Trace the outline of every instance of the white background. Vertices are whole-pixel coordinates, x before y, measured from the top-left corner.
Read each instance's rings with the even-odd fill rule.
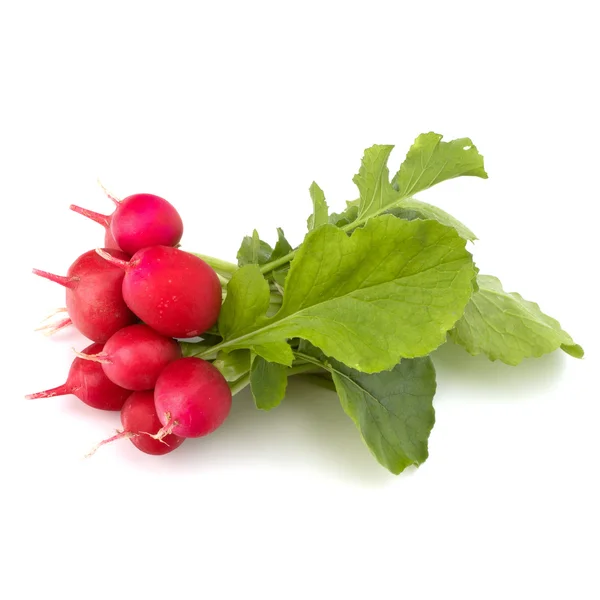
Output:
[[[1,89],[0,191],[2,202],[2,407],[0,521],[0,595],[4,598],[343,598],[598,598],[598,480],[600,399],[594,377],[598,370],[598,150],[597,35],[591,2],[142,2],[6,2],[0,12]],[[98,176],[119,196],[147,190],[170,199],[185,217],[184,247],[233,260],[241,238],[255,227],[271,242],[280,225],[294,244],[301,240],[310,206],[308,187],[316,179],[334,211],[356,195],[352,180],[364,148],[376,142],[397,144],[390,165],[397,168],[414,137],[431,129],[451,138],[470,136],[485,157],[489,181],[463,177],[420,195],[462,219],[480,238],[473,250],[481,271],[499,276],[507,289],[539,302],[587,351],[581,362],[559,352],[514,368],[467,356],[459,347],[444,347],[434,355],[438,372],[437,421],[430,440],[430,458],[423,466],[394,478],[373,460],[334,396],[295,382],[281,408],[259,414],[246,393],[239,395],[227,424],[209,438],[188,442],[174,454],[160,458],[143,455],[127,442],[104,448],[91,460],[82,459],[88,449],[118,426],[118,415],[94,412],[72,397],[25,402],[22,395],[62,383],[75,348],[86,346],[84,338],[64,333],[49,340],[31,330],[64,299],[60,288],[30,275],[31,266],[62,273],[79,253],[101,244],[101,228],[66,210],[70,202],[108,213],[112,208],[95,183]]]

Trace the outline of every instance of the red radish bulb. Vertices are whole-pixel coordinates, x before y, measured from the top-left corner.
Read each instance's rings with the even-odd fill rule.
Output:
[[[174,434],[184,437],[198,437],[206,435],[217,429],[225,420],[229,413],[232,401],[232,394],[227,382],[219,370],[210,363],[199,358],[192,357],[181,359],[171,363],[165,368],[158,378],[154,392],[154,399],[158,416],[163,426],[162,434]]]
[[[166,200],[153,194],[142,193],[132,195],[120,200],[108,194],[117,206],[112,215],[105,215],[71,204],[70,209],[102,225],[105,229],[105,247],[120,249],[131,255],[143,248],[156,245],[175,246],[179,243],[183,234],[183,223],[178,211]]]
[[[222,297],[221,286],[218,276],[212,268],[199,258],[191,254],[175,248],[164,246],[153,246],[139,251],[128,261],[116,257],[101,249],[97,250],[98,254],[112,264],[125,270],[122,289],[123,297],[128,307],[145,323],[158,332],[166,336],[180,338],[187,338],[200,335],[215,325],[219,315]]]
[[[33,273],[63,285],[66,289],[66,305],[69,317],[74,325],[83,335],[96,342],[104,343],[120,329],[135,322],[136,317],[124,301],[122,293],[123,270],[98,256],[97,252],[93,250],[82,254],[69,268],[66,276],[60,276],[34,269]],[[114,259],[123,260],[129,258],[125,253],[112,249],[105,249],[106,254]]]
[[[178,212],[167,200],[152,194],[141,193],[126,197],[120,202],[112,216],[110,227],[111,232],[118,245],[122,250],[131,255],[144,248],[160,245],[167,246],[177,246],[183,234],[183,222]]]
[[[70,368],[67,380],[64,384],[54,388],[26,396],[27,399],[47,398],[62,395],[73,394],[86,404],[97,409],[117,411],[121,409],[125,401],[131,392],[120,387],[107,378],[100,364],[79,358],[75,358]],[[96,354],[102,351],[103,345],[95,342],[81,351],[85,354]]]
[[[180,346],[174,339],[161,335],[146,325],[136,324],[121,329],[109,338],[101,352],[91,356],[81,355],[82,359],[92,360],[100,363],[107,377],[116,384],[126,389],[138,391],[153,389],[157,379],[163,369],[171,362],[182,357]]]
[[[138,391],[130,394],[121,410],[121,422],[124,429],[115,435],[99,443],[88,455],[92,455],[98,448],[108,443],[125,438],[129,439],[133,445],[143,452],[152,455],[163,455],[173,451],[184,442],[185,438],[173,434],[169,434],[159,440],[152,436],[158,433],[161,429],[162,425],[158,417],[155,407],[153,391]]]

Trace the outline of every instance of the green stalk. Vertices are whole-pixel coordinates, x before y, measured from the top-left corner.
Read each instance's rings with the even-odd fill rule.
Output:
[[[231,276],[234,272],[238,270],[238,266],[236,264],[213,257],[205,255],[198,253],[192,252],[190,253],[200,258],[214,269],[224,274]]]
[[[332,368],[328,365],[311,356],[298,351],[294,351],[294,355],[298,358],[304,361],[327,371],[333,372]]]
[[[280,266],[284,265],[292,260],[296,254],[297,250],[293,250],[293,251],[274,261],[269,262],[263,265],[260,269],[261,273],[264,274],[268,273],[273,270]]]

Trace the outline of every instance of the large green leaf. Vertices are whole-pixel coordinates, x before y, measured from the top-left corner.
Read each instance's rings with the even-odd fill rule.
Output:
[[[450,333],[450,339],[462,346],[472,355],[485,354],[493,361],[498,359],[509,365],[516,365],[528,357],[537,357],[561,348],[567,353],[578,358],[583,357],[583,350],[560,326],[559,322],[543,313],[537,304],[526,300],[516,293],[504,292],[500,281],[495,277],[487,275],[477,275],[478,290],[467,305],[464,314]]]
[[[433,221],[405,221],[386,215],[369,220],[366,225],[349,236],[335,226],[325,225],[307,235],[291,265],[281,309],[271,319],[264,316],[268,302],[268,287],[256,266],[243,267],[232,276],[219,321],[224,348],[245,348],[295,337],[306,339],[320,348],[328,355],[355,369],[366,372],[376,372],[394,367],[402,357],[424,356],[444,342],[447,332],[460,317],[471,294],[474,269],[472,258],[456,231]]]
[[[431,132],[417,136],[397,174],[393,178],[392,185],[398,191],[402,198],[407,198],[440,182],[461,176],[475,176],[486,179],[487,177],[482,156],[469,138],[462,138],[442,143],[442,135]]]
[[[260,357],[256,357],[252,365],[250,376],[251,391],[257,408],[264,410],[269,410],[279,405],[285,395],[288,373],[289,369],[285,366],[267,361]]]
[[[334,383],[344,409],[356,424],[366,444],[380,463],[393,473],[398,474],[408,466],[422,464],[428,458],[428,439],[435,420],[435,415],[432,403],[436,388],[435,371],[430,357],[406,359],[391,370],[373,374],[366,374],[349,368],[335,361],[330,363]]]

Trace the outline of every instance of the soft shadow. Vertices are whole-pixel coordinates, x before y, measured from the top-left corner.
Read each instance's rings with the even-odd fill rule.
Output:
[[[560,378],[566,367],[566,360],[570,359],[560,350],[537,358],[525,359],[517,366],[511,366],[498,361],[492,362],[483,355],[471,356],[461,347],[451,342],[447,342],[430,355],[436,368],[439,390],[443,390],[443,386],[451,386],[458,384],[471,393],[481,390],[482,397],[510,401],[523,396],[534,390],[539,391],[550,390]]]
[[[364,444],[355,426],[343,410],[334,392],[318,388],[298,376],[290,380],[285,398],[280,406],[268,412],[257,410],[248,389],[235,396],[231,414],[221,428],[206,438],[186,441],[173,455],[177,455],[177,468],[196,467],[207,462],[223,464],[234,462],[244,464],[268,463],[273,468],[288,471],[298,465],[326,471],[328,476],[332,476],[363,485],[382,487],[391,483],[396,478],[378,464]]]

